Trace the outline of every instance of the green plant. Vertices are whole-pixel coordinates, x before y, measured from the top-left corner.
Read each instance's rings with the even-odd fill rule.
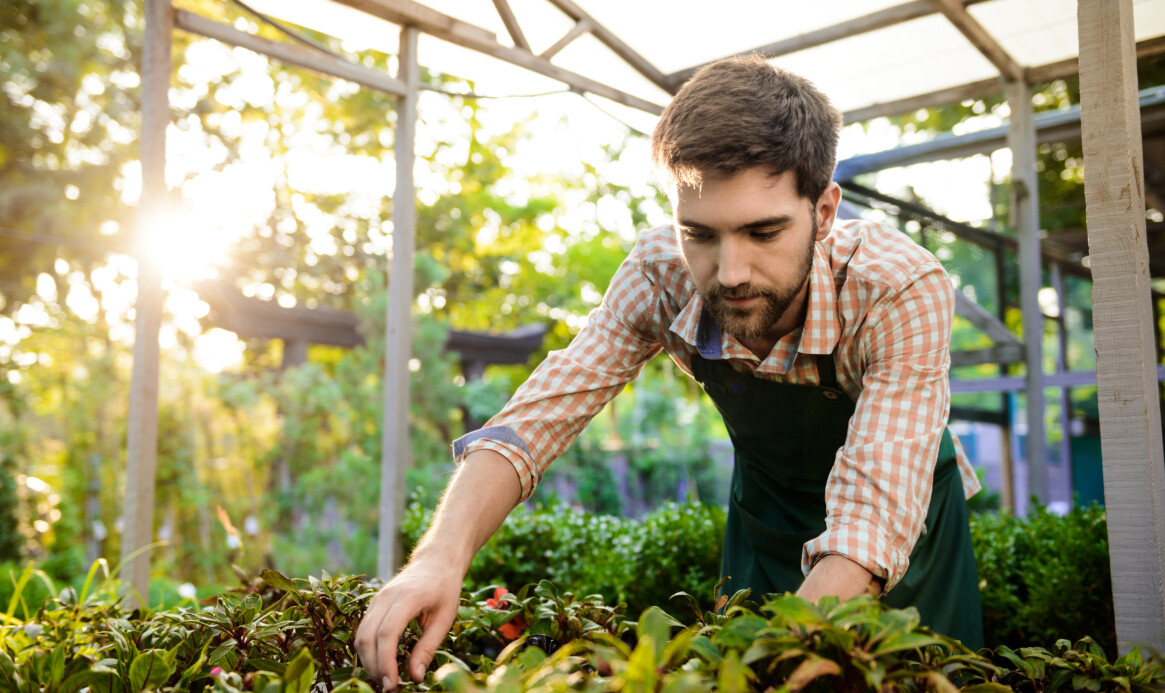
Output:
[[[1094,504],[1086,508],[1075,508],[1061,517],[1039,506],[1025,519],[1006,513],[987,513],[971,517],[971,532],[980,580],[986,642],[989,646],[1008,645],[1013,647],[1034,646],[1050,648],[1062,637],[1074,641],[1089,635],[1108,653],[1116,654],[1116,643],[1106,521],[1103,509]]]

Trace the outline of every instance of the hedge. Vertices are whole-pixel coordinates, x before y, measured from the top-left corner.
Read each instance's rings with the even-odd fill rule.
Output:
[[[626,602],[629,613],[638,613],[653,605],[666,606],[672,594],[682,591],[711,600],[718,577],[725,513],[719,506],[670,503],[638,520],[582,513],[562,505],[517,508],[474,560],[465,582],[469,590],[491,585],[519,586],[547,579],[583,594],[599,594],[610,603]],[[1116,653],[1116,643],[1106,525],[1103,509],[1094,504],[1059,516],[1039,507],[1026,519],[1002,512],[971,515],[971,534],[979,571],[986,645],[1053,647],[1060,638],[1074,640],[1088,636],[1111,655]],[[407,511],[404,524],[405,546],[414,546],[431,515],[414,502]]]

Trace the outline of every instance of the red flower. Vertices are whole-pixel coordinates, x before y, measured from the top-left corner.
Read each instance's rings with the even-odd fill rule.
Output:
[[[517,639],[526,627],[524,620],[520,616],[516,616],[498,628],[498,632],[506,639],[511,641]],[[489,598],[485,601],[487,607],[501,610],[505,608],[502,602],[502,597],[509,592],[503,587],[496,587],[493,598]]]

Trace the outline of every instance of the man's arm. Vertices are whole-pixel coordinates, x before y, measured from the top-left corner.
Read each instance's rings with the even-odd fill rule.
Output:
[[[827,531],[807,544],[802,555],[807,574],[806,592],[821,585],[815,573],[831,571],[839,564],[830,556],[841,555],[879,579],[884,590],[892,589],[908,569],[909,555],[922,532],[932,491],[933,473],[949,407],[949,343],[953,313],[953,289],[941,266],[932,261],[918,266],[916,277],[880,300],[867,316],[860,353],[862,386],[845,445],[839,451],[826,488]],[[868,583],[848,583],[848,589],[857,595],[865,590]]]
[[[832,554],[822,557],[812,568],[796,594],[814,603],[824,596],[829,595],[836,596],[843,600],[864,594],[880,595],[881,591],[881,581],[874,577],[870,571],[851,560],[838,554]]]
[[[409,660],[409,674],[414,681],[420,682],[437,648],[447,634],[456,616],[463,581],[473,556],[497,529],[517,503],[521,490],[513,465],[499,453],[482,450],[468,455],[446,489],[430,526],[413,552],[408,564],[373,598],[357,632],[355,642],[361,663],[375,680],[381,677],[386,688],[394,688],[400,681],[397,663],[398,644],[402,633],[412,619],[417,618],[423,633]]]

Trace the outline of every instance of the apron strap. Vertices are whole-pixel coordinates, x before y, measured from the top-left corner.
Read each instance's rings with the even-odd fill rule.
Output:
[[[836,375],[836,369],[834,361],[833,352],[828,354],[818,354],[815,359],[821,387],[825,387],[840,390]]]

